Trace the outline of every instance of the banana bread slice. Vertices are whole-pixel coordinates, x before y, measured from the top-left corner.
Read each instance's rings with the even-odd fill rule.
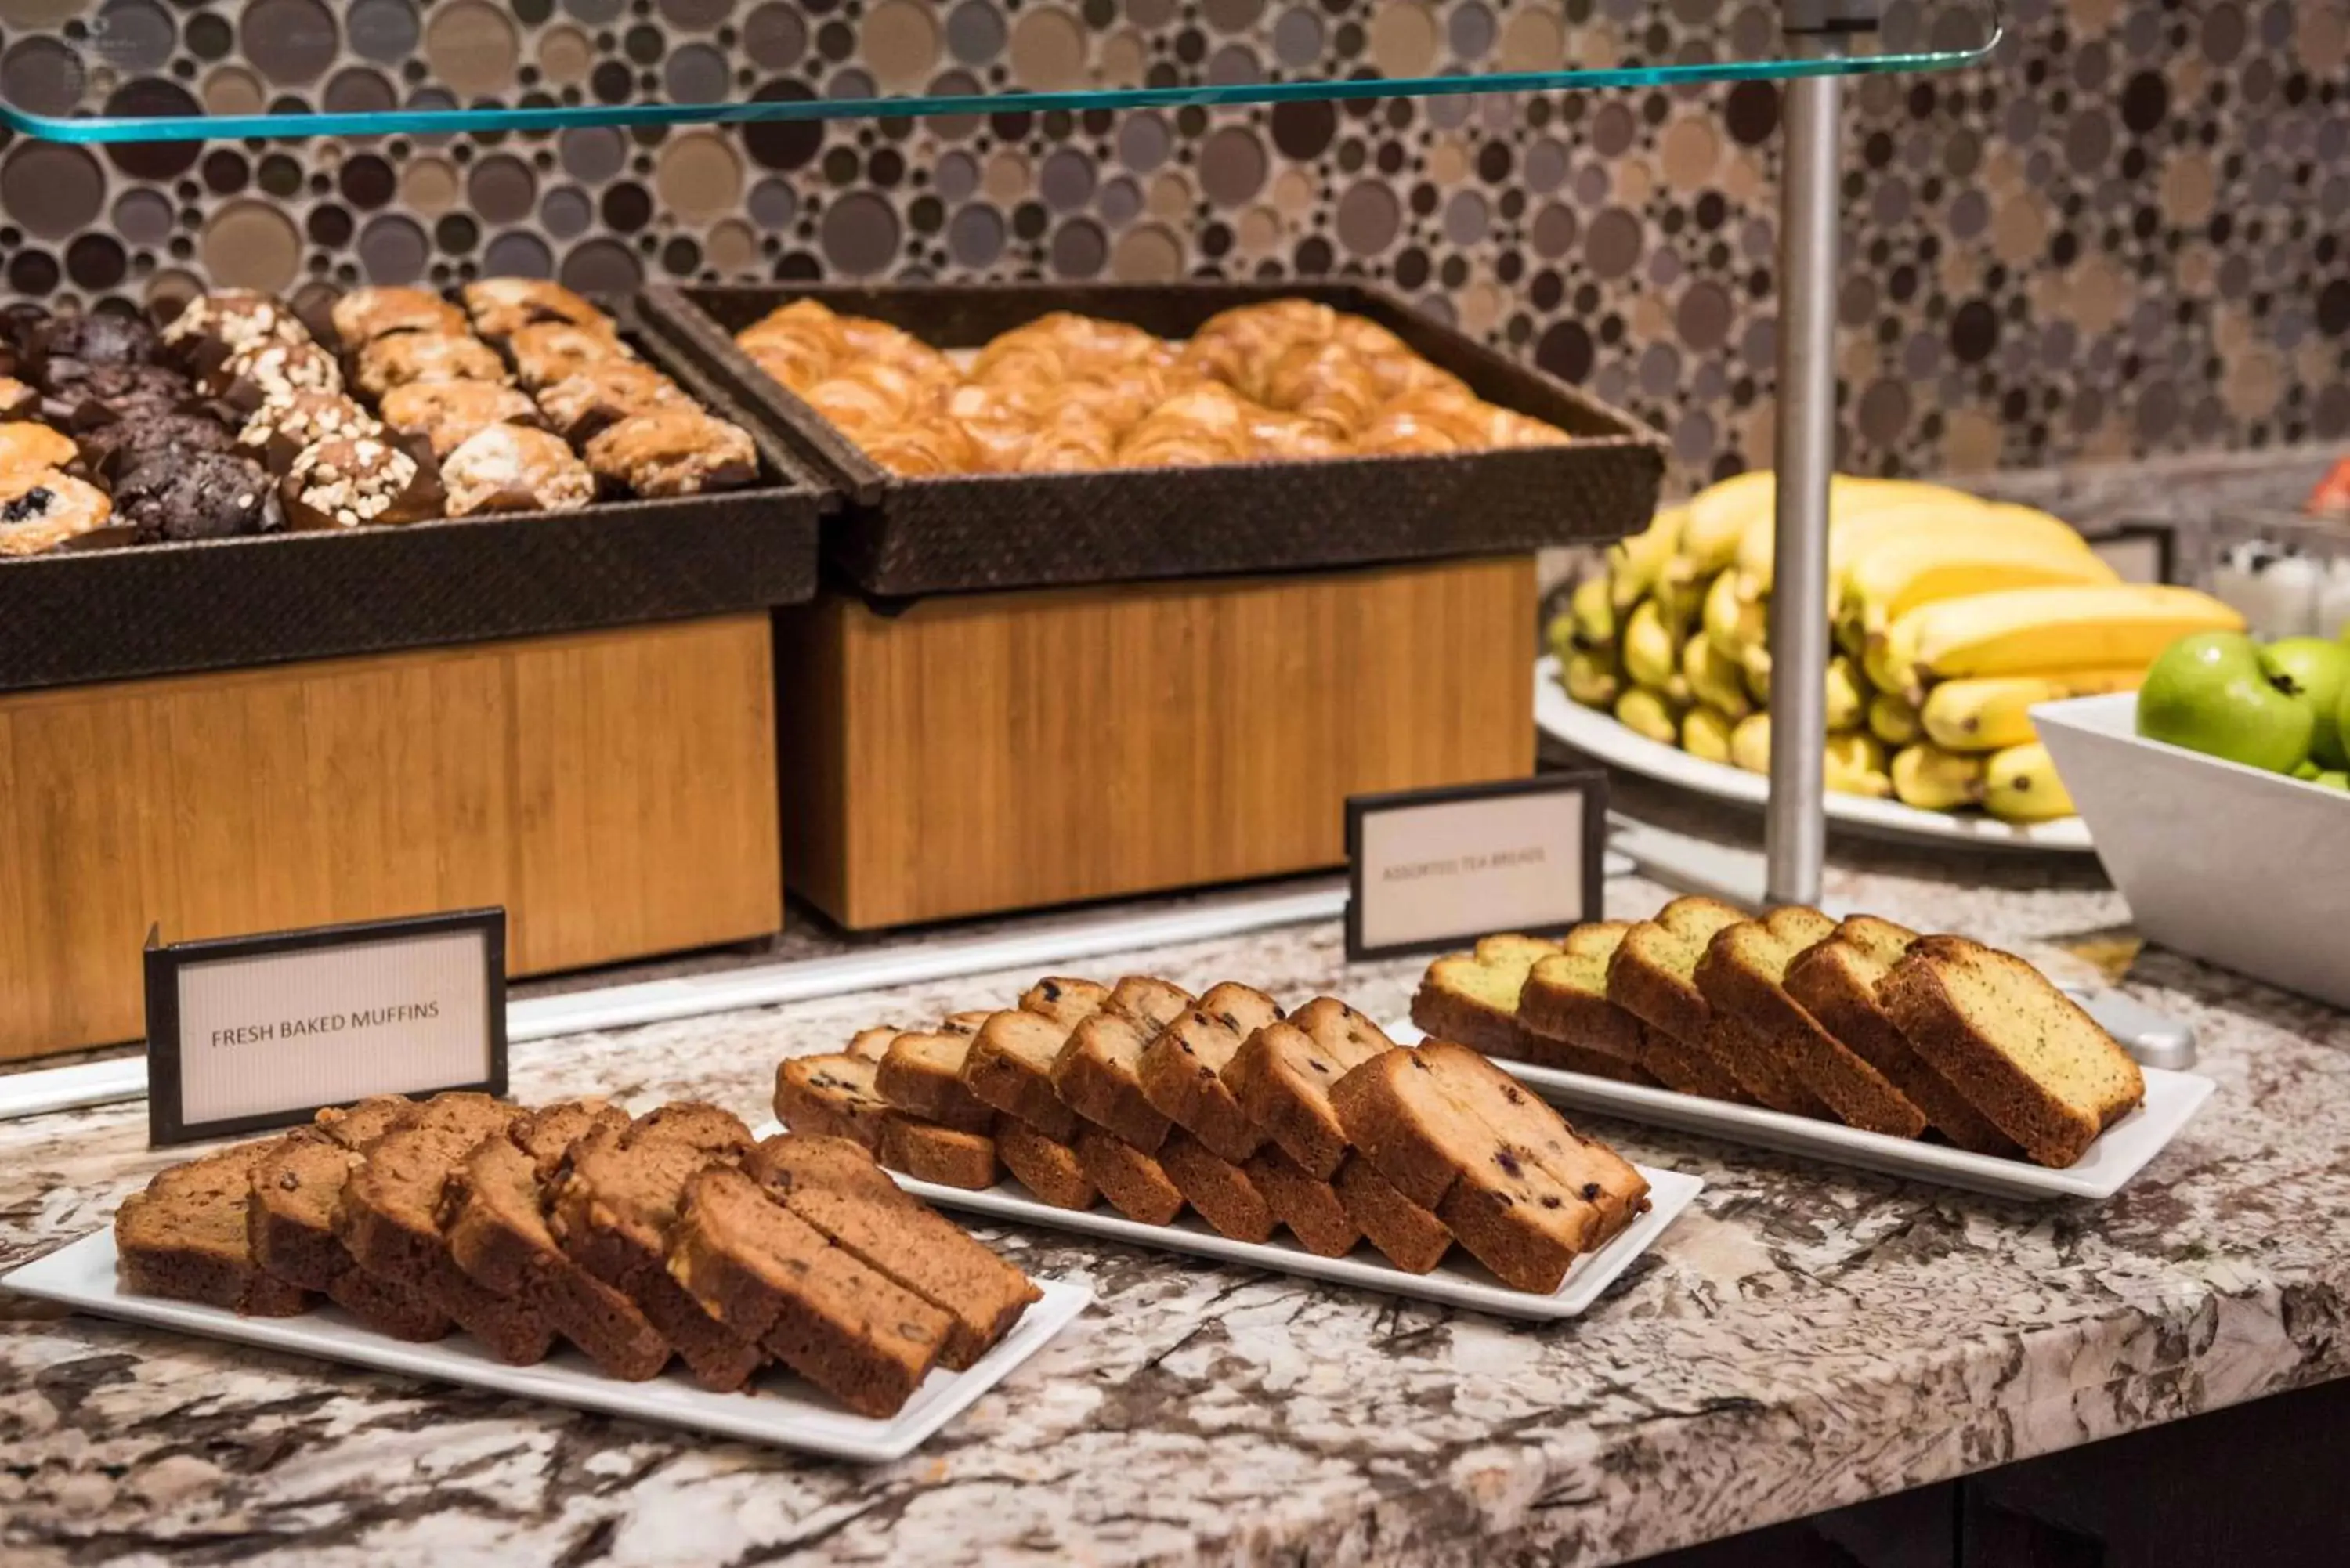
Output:
[[[1640,1022],[1607,998],[1608,963],[1631,927],[1628,922],[1596,921],[1577,927],[1565,936],[1558,952],[1543,957],[1533,965],[1519,996],[1517,1023],[1540,1042],[1558,1043],[1638,1066],[1640,1061]]]
[[[1276,1216],[1308,1252],[1326,1257],[1343,1257],[1354,1250],[1362,1233],[1339,1198],[1333,1182],[1310,1176],[1276,1145],[1269,1144],[1245,1162],[1243,1169],[1267,1200]]]
[[[1323,998],[1308,1003],[1286,1020],[1263,1027],[1247,1041],[1224,1069],[1222,1078],[1245,1113],[1306,1175],[1326,1182],[1335,1176],[1347,1150],[1347,1134],[1329,1101],[1329,1090],[1353,1065],[1396,1047],[1366,1019],[1335,999]]]
[[[1359,1153],[1348,1156],[1332,1184],[1347,1217],[1373,1246],[1398,1267],[1409,1273],[1425,1274],[1437,1267],[1452,1245],[1451,1232],[1435,1213],[1407,1198]]]
[[[547,1209],[549,1231],[567,1255],[594,1276],[627,1294],[687,1365],[698,1383],[717,1392],[737,1389],[746,1383],[766,1356],[755,1341],[734,1333],[707,1312],[667,1271],[666,1259],[686,1185],[699,1171],[739,1158],[753,1144],[740,1119],[715,1106],[689,1102],[668,1106],[632,1123],[625,1133],[595,1128],[569,1149]]]
[[[1430,1038],[1456,1041],[1493,1054],[1518,1057],[1523,1046],[1523,1033],[1518,1017],[1522,991],[1536,963],[1561,951],[1556,943],[1513,934],[1483,938],[1472,953],[1451,954],[1432,961],[1411,1002],[1410,1020]]]
[[[504,1140],[518,1109],[473,1093],[434,1096],[407,1121],[368,1146],[363,1163],[344,1184],[336,1212],[335,1231],[358,1264],[378,1276],[417,1287],[498,1360],[525,1366],[545,1358],[554,1334],[544,1314],[526,1303],[485,1290],[455,1264],[442,1223],[443,1192],[475,1147],[490,1137]]]
[[[1877,987],[1918,938],[1918,933],[1876,917],[1857,916],[1840,922],[1834,935],[1805,950],[1789,966],[1784,983],[1788,994],[1840,1042],[1872,1064],[1923,1112],[1930,1127],[1960,1149],[2012,1158],[2022,1151],[1911,1048],[1876,999]]]
[[[1926,1128],[1926,1116],[1883,1075],[1828,1033],[1783,988],[1787,968],[1801,952],[1835,934],[1835,922],[1815,909],[1783,905],[1757,919],[1724,929],[1712,938],[1694,973],[1697,983],[1718,1015],[1736,1018],[1751,1028],[1777,1059],[1787,1064],[1802,1085],[1846,1124],[1861,1129],[1905,1138],[1916,1137]]]
[[[938,1126],[970,1132],[985,1132],[993,1124],[996,1112],[972,1095],[961,1079],[972,1042],[972,1035],[942,1032],[898,1034],[877,1064],[875,1085],[881,1096],[898,1110]]]
[[[286,1137],[253,1166],[247,1211],[248,1239],[255,1262],[271,1275],[290,1284],[322,1293],[369,1329],[409,1342],[431,1342],[446,1335],[452,1324],[421,1289],[361,1270],[334,1231],[334,1218],[344,1185],[365,1159],[361,1153],[337,1141],[332,1132],[344,1132],[373,1142],[410,1105],[400,1099],[399,1114],[385,1108],[361,1114],[360,1110]]]
[[[1104,1129],[1087,1125],[1080,1128],[1074,1147],[1087,1180],[1122,1214],[1142,1224],[1168,1225],[1181,1213],[1184,1204],[1182,1194],[1155,1157],[1138,1149]]]
[[[348,1148],[360,1149],[408,1119],[420,1103],[397,1095],[367,1097],[347,1107],[321,1108],[313,1118],[316,1131]]]
[[[120,1205],[113,1222],[119,1283],[132,1293],[194,1302],[231,1309],[243,1315],[272,1317],[296,1315],[314,1301],[308,1292],[258,1267],[249,1241],[248,1206],[255,1168],[276,1152],[282,1140],[273,1138],[234,1147],[166,1168]]]
[[[508,1137],[515,1147],[530,1156],[536,1174],[542,1182],[556,1173],[571,1146],[598,1126],[618,1133],[627,1130],[632,1120],[624,1110],[600,1098],[591,1097],[558,1103],[524,1113],[508,1127]]]
[[[921,1180],[970,1190],[984,1190],[998,1184],[1001,1161],[993,1131],[972,1132],[941,1127],[909,1116],[894,1115],[884,1123],[878,1158],[883,1166]]]
[[[1036,1199],[1053,1207],[1076,1210],[1090,1209],[1098,1194],[1074,1147],[1014,1118],[1000,1121],[996,1136],[997,1154],[1006,1168]]]
[[[1262,1146],[1264,1134],[1251,1121],[1220,1075],[1250,1034],[1284,1015],[1271,997],[1246,986],[1226,982],[1212,987],[1151,1042],[1138,1066],[1137,1078],[1149,1103],[1226,1162],[1244,1161]]]
[[[1089,980],[1069,977],[1045,977],[1023,993],[1017,1004],[1020,1009],[1045,1018],[1060,1026],[1064,1037],[1086,1018],[1101,1010],[1109,1002],[1110,990]]]
[[[774,1106],[778,1119],[792,1129],[808,1134],[846,1137],[876,1150],[890,1105],[878,1089],[878,1062],[868,1057],[842,1053],[794,1058],[782,1062],[777,1070]]]
[[[992,1015],[971,1043],[962,1069],[962,1084],[976,1099],[1008,1116],[1027,1123],[1054,1142],[1069,1143],[1075,1138],[1079,1118],[1059,1097],[1052,1078],[1053,1067],[1075,1024],[1065,1026],[1055,1018],[1025,1007]],[[1055,992],[1059,1002],[1072,1003],[1076,992]],[[1041,985],[1079,983],[1043,981]]]
[[[1157,1029],[1123,1012],[1106,1011],[1080,1022],[1059,1053],[1051,1070],[1052,1083],[1062,1102],[1092,1125],[1110,1132],[1145,1155],[1153,1154],[1165,1141],[1171,1121],[1145,1097],[1139,1078],[1139,1061]]]
[[[2036,1163],[2060,1168],[2076,1162],[2104,1129],[2143,1102],[2144,1075],[2126,1051],[2071,999],[2025,960],[1955,936],[1922,937],[1878,986],[1878,998],[1912,1047]]]
[[[486,1137],[473,1149],[445,1191],[444,1212],[450,1255],[478,1286],[525,1305],[591,1358],[605,1374],[630,1382],[656,1376],[671,1359],[671,1345],[626,1293],[589,1273],[562,1251],[543,1217],[545,1187],[540,1169],[549,1146],[562,1126],[610,1126],[590,1113],[577,1117],[556,1117],[543,1112],[530,1118],[539,1147],[524,1147],[525,1122],[517,1122],[509,1137]],[[570,1140],[551,1158],[559,1163]]]
[[[919,1388],[944,1346],[951,1325],[948,1315],[871,1269],[770,1198],[751,1178],[731,1166],[711,1166],[689,1180],[666,1267],[671,1277],[730,1331],[763,1345],[786,1366],[857,1414],[884,1419],[899,1411]]]
[[[1214,1231],[1232,1240],[1262,1244],[1272,1237],[1278,1221],[1267,1199],[1241,1165],[1217,1155],[1191,1134],[1179,1127],[1173,1130],[1157,1155],[1158,1161],[1182,1198]]]
[[[863,1263],[947,1314],[951,1325],[939,1360],[957,1371],[972,1366],[1004,1335],[1041,1294],[1025,1274],[899,1187],[858,1147],[841,1140],[783,1136],[764,1139],[745,1159],[743,1169],[774,1199]]]
[[[1127,976],[1118,981],[1104,1002],[1101,1010],[1127,1016],[1140,1025],[1146,1042],[1168,1027],[1196,1000],[1186,991],[1164,980],[1149,976]]]

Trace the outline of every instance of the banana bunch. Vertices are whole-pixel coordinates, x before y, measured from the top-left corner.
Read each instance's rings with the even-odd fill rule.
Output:
[[[2215,599],[2189,589],[2123,584],[2070,525],[2033,508],[1991,503],[1939,485],[1836,476],[1829,491],[1828,597],[1834,650],[1826,678],[1828,788],[1934,810],[1981,810],[2009,822],[2040,822],[2072,815],[2072,805],[2027,716],[2036,702],[2136,689],[2154,657],[2175,638],[2199,630],[2241,628],[2242,618]],[[1570,698],[1612,714],[1640,735],[1710,761],[1767,773],[1772,675],[1767,634],[1773,571],[1775,480],[1767,471],[1733,476],[1659,514],[1650,528],[1611,547],[1605,574],[1581,582],[1549,635]]]

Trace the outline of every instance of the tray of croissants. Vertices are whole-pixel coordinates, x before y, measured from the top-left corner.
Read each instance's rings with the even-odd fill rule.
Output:
[[[1632,419],[1364,284],[1250,285],[1197,282],[1162,285],[733,286],[650,290],[647,308],[842,488],[852,507],[827,550],[868,592],[904,594],[1350,565],[1520,550],[1620,534],[1642,524],[1663,469],[1660,440]]]

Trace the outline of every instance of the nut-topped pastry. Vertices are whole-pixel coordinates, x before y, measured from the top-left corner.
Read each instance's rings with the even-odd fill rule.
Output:
[[[499,340],[532,325],[556,322],[592,327],[608,323],[605,313],[583,296],[559,284],[541,279],[494,277],[468,284],[460,293],[476,331],[487,337]]]
[[[528,395],[511,386],[479,380],[411,381],[384,393],[379,406],[383,423],[397,431],[426,438],[436,460],[444,460],[474,434],[496,424],[539,425],[539,410]]]
[[[518,328],[509,337],[506,344],[524,386],[535,389],[556,383],[592,365],[611,361],[634,359],[636,356],[609,326],[584,326],[560,321],[544,322]]]
[[[246,421],[235,437],[235,444],[256,455],[274,472],[283,472],[300,452],[321,441],[339,437],[380,436],[382,428],[379,421],[343,392],[310,390],[260,408]]]
[[[291,344],[310,342],[310,334],[289,308],[266,294],[246,289],[221,289],[192,298],[161,332],[163,346],[185,357],[204,346],[214,346],[224,353],[237,353],[271,341]]]
[[[634,416],[614,424],[588,443],[584,456],[598,479],[645,497],[688,495],[736,487],[750,483],[757,474],[757,453],[749,434],[738,427],[701,411],[678,410]]]
[[[305,450],[294,459],[281,490],[288,519],[296,527],[322,529],[408,523],[438,515],[442,498],[438,477],[397,445],[375,436],[331,438]]]
[[[347,350],[355,350],[380,337],[397,333],[421,332],[464,334],[466,327],[465,315],[451,303],[425,291],[408,286],[372,286],[355,288],[336,300],[329,312],[336,337]]]
[[[142,458],[115,487],[116,517],[136,529],[138,542],[184,541],[250,535],[273,529],[280,520],[270,479],[257,462],[228,452],[166,451]]]
[[[671,409],[693,409],[699,406],[667,377],[639,361],[615,359],[586,365],[568,376],[536,389],[536,404],[551,426],[573,443],[582,443],[610,424],[630,415]]]
[[[282,401],[306,391],[341,391],[344,384],[341,369],[333,355],[314,343],[289,343],[270,341],[229,355],[205,378],[205,389],[247,412],[268,403]]]
[[[111,501],[98,487],[53,469],[30,469],[0,477],[0,557],[42,554],[83,540],[110,526]]]
[[[401,331],[370,341],[358,352],[353,379],[359,391],[380,399],[394,388],[420,381],[475,380],[504,384],[510,379],[504,363],[489,346],[462,331]]]
[[[596,497],[596,477],[560,438],[543,430],[500,422],[480,430],[456,447],[442,464],[442,476],[447,493],[447,514],[452,518],[502,511],[569,511],[588,506]]]

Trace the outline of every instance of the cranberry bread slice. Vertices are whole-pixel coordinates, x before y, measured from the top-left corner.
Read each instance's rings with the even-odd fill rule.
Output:
[[[1268,1199],[1243,1166],[1219,1156],[1191,1134],[1179,1127],[1173,1130],[1157,1155],[1158,1162],[1182,1198],[1216,1232],[1237,1241],[1259,1244],[1271,1239],[1278,1221]]]
[[[253,1167],[247,1210],[248,1240],[255,1262],[268,1273],[289,1284],[322,1293],[369,1329],[408,1342],[431,1342],[444,1336],[453,1325],[418,1287],[373,1275],[359,1266],[334,1231],[334,1218],[345,1183],[365,1160],[358,1150],[337,1142],[325,1128],[329,1126],[375,1141],[396,1116],[367,1125],[369,1118],[355,1115],[286,1137]]]
[[[729,1330],[768,1349],[790,1369],[858,1415],[884,1419],[899,1411],[919,1388],[944,1346],[951,1325],[947,1314],[869,1268],[777,1203],[738,1168],[714,1165],[697,1173],[689,1182],[667,1267],[671,1277]]]
[[[1410,1003],[1411,1021],[1431,1038],[1456,1041],[1491,1054],[1517,1058],[1523,1052],[1523,1033],[1518,1017],[1522,991],[1536,963],[1561,951],[1556,943],[1524,936],[1501,935],[1481,940],[1473,952],[1449,955],[1432,961]]]
[[[1154,1154],[1164,1142],[1171,1122],[1146,1098],[1138,1076],[1141,1058],[1156,1030],[1125,1012],[1106,1011],[1080,1022],[1059,1053],[1050,1072],[1053,1085],[1061,1100],[1089,1124],[1110,1132],[1145,1155]]]
[[[1038,1199],[1053,1207],[1075,1210],[1090,1209],[1098,1194],[1074,1146],[1044,1134],[1026,1123],[1008,1118],[999,1124],[996,1137],[997,1153],[1007,1169]]]
[[[1789,966],[1784,981],[1787,993],[1843,1044],[1874,1066],[1923,1112],[1930,1127],[1960,1149],[2013,1158],[2021,1150],[1943,1076],[1916,1054],[1876,998],[1877,987],[1918,939],[1918,933],[1875,917],[1858,916],[1841,921],[1832,937],[1807,949]]]
[[[1540,958],[1534,965],[1519,995],[1517,1023],[1540,1043],[1555,1043],[1638,1066],[1640,1062],[1640,1021],[1607,998],[1609,962],[1632,926],[1626,922],[1595,920],[1569,931],[1558,952]]]
[[[1222,1078],[1245,1113],[1307,1176],[1326,1182],[1335,1176],[1347,1150],[1346,1133],[1329,1102],[1329,1089],[1356,1064],[1397,1047],[1362,1014],[1336,999],[1319,998],[1305,1005],[1288,1019],[1263,1027],[1248,1040],[1225,1068]]]
[[[1101,1010],[1109,1002],[1110,990],[1089,980],[1069,977],[1045,977],[1023,993],[1017,1004],[1021,1010],[1044,1017],[1059,1026],[1064,1037],[1086,1018]]]
[[[229,1309],[244,1315],[272,1317],[297,1315],[314,1300],[307,1290],[257,1266],[249,1242],[248,1207],[255,1168],[276,1151],[281,1140],[274,1138],[238,1146],[166,1168],[122,1203],[113,1221],[120,1287],[133,1293],[194,1302]]]
[[[1343,1204],[1332,1182],[1310,1176],[1275,1145],[1268,1144],[1243,1166],[1246,1175],[1263,1195],[1274,1212],[1306,1251],[1321,1257],[1342,1257],[1352,1251],[1361,1238],[1360,1230]]]
[[[966,1036],[975,1035],[989,1017],[993,1015],[991,1011],[968,1011],[949,1014],[941,1024],[938,1033]]]
[[[1423,1274],[1435,1269],[1453,1245],[1451,1233],[1436,1213],[1409,1199],[1366,1158],[1356,1153],[1345,1161],[1332,1185],[1347,1217],[1371,1244],[1398,1267],[1409,1273]]]
[[[486,1138],[472,1151],[443,1198],[449,1251],[459,1268],[484,1289],[515,1299],[590,1357],[605,1374],[627,1381],[643,1381],[657,1376],[671,1358],[671,1345],[627,1294],[589,1273],[562,1251],[544,1219],[542,1163],[558,1129],[577,1120],[580,1127],[610,1124],[540,1113],[533,1119],[540,1147],[523,1147],[524,1123],[517,1123],[512,1137]]]
[[[1081,1168],[1087,1181],[1123,1215],[1141,1224],[1158,1225],[1171,1223],[1181,1212],[1185,1203],[1181,1192],[1155,1157],[1136,1148],[1105,1129],[1088,1126],[1080,1128],[1074,1147]]]
[[[845,1054],[878,1063],[884,1058],[890,1045],[908,1032],[884,1025],[870,1027],[856,1032],[846,1048]]]
[[[1696,982],[1718,1015],[1738,1019],[1763,1041],[1773,1056],[1786,1063],[1801,1084],[1846,1124],[1861,1129],[1907,1138],[1918,1137],[1927,1127],[1925,1114],[1875,1067],[1838,1041],[1787,993],[1783,983],[1788,967],[1801,952],[1834,935],[1835,922],[1815,909],[1783,905],[1758,919],[1724,929],[1712,938],[1695,971]]]
[[[903,1116],[892,1116],[884,1123],[878,1157],[883,1166],[924,1181],[970,1190],[985,1190],[998,1184],[1001,1161],[993,1131],[972,1132],[945,1127]]]
[[[596,1128],[572,1147],[553,1189],[547,1212],[549,1231],[567,1255],[597,1278],[627,1294],[684,1361],[697,1382],[714,1391],[730,1391],[744,1385],[767,1356],[755,1341],[733,1332],[710,1314],[667,1272],[666,1260],[687,1183],[700,1171],[737,1159],[753,1143],[739,1118],[715,1106],[683,1102],[638,1118],[624,1134]]]
[[[898,1110],[927,1122],[966,1132],[984,1132],[993,1125],[995,1110],[974,1097],[962,1083],[962,1072],[972,1044],[972,1035],[941,1032],[898,1034],[877,1063],[875,1085],[882,1098]]]
[[[1066,1143],[1075,1138],[1079,1118],[1060,1100],[1052,1078],[1054,1065],[1075,1024],[1066,1026],[1045,1013],[1025,1007],[992,1015],[970,1044],[962,1070],[962,1085],[976,1099],[1012,1118],[1025,1122],[1054,1141]],[[1066,1002],[1076,994],[1072,992],[1056,992],[1055,996]],[[1078,983],[1045,981],[1039,985]]]
[[[860,1147],[843,1140],[782,1136],[766,1139],[745,1158],[743,1170],[775,1199],[865,1264],[947,1314],[951,1325],[940,1359],[949,1369],[966,1369],[1003,1336],[1041,1293],[1023,1272],[897,1186]]]
[[[778,1119],[793,1130],[815,1135],[847,1137],[870,1149],[878,1148],[882,1127],[890,1106],[878,1088],[878,1064],[872,1058],[843,1053],[787,1059],[778,1066],[774,1107]]]
[[[2036,1163],[2060,1168],[2076,1162],[2104,1129],[2144,1102],[2144,1074],[2124,1048],[2064,992],[2024,959],[1953,936],[1922,937],[1878,986],[1878,998],[1913,1048]]]
[[[1146,1041],[1166,1029],[1196,1000],[1186,991],[1161,979],[1147,976],[1126,976],[1118,981],[1102,1005],[1102,1011],[1118,1013],[1134,1021],[1140,1028]]]
[[[1201,1146],[1227,1162],[1244,1161],[1261,1147],[1264,1135],[1245,1113],[1220,1075],[1255,1031],[1284,1016],[1272,998],[1249,987],[1227,982],[1212,987],[1153,1040],[1145,1051],[1136,1073],[1148,1103],[1193,1136]]]

